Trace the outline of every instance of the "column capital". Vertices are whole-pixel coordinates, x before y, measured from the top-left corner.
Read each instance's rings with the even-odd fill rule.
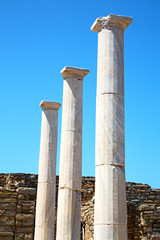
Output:
[[[126,28],[131,24],[132,20],[132,18],[130,17],[122,16],[111,14],[106,17],[101,17],[96,19],[91,28],[91,31],[99,32],[100,31],[103,29],[112,27],[117,28],[119,28],[123,30],[124,32]]]
[[[78,68],[66,66],[61,70],[61,73],[63,78],[68,77],[73,77],[78,76],[76,77],[81,78],[81,81],[89,72],[89,70],[88,69]]]
[[[42,109],[43,110],[51,109],[56,110],[58,110],[60,108],[61,104],[57,102],[50,101],[46,101],[42,100],[40,104],[40,106]]]

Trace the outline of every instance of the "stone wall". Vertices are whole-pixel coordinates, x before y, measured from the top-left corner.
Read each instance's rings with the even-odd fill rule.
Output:
[[[30,240],[33,239],[33,235],[35,208],[37,177],[36,175],[20,174],[0,174],[0,239],[6,240],[10,240],[12,239],[17,240],[22,239],[26,239]]]
[[[35,215],[36,197],[37,175],[29,174],[0,174],[0,240],[33,240]],[[133,183],[126,183],[128,215],[128,240],[140,239],[147,240],[153,239],[158,240],[160,235],[160,189],[151,189],[150,185]],[[86,240],[93,240],[94,216],[94,187],[95,181],[94,177],[83,177],[82,186],[82,239],[84,235]],[[57,178],[57,190],[58,188],[58,176]]]

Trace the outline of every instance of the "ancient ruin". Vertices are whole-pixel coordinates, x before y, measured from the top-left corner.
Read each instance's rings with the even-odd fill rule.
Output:
[[[151,189],[151,187],[145,184],[125,183],[125,142],[124,119],[124,30],[132,23],[132,18],[123,16],[113,15],[109,15],[106,17],[97,18],[90,30],[98,32],[98,61],[97,84],[96,111],[96,177],[82,177],[82,124],[83,102],[83,79],[89,73],[89,69],[84,69],[72,67],[64,67],[61,72],[63,79],[63,104],[60,157],[60,168],[59,179],[56,175],[57,145],[58,111],[61,105],[60,103],[49,101],[42,101],[40,105],[42,109],[42,118],[40,152],[39,165],[39,175],[25,174],[0,174],[0,240],[102,240],[160,240],[160,189]]]

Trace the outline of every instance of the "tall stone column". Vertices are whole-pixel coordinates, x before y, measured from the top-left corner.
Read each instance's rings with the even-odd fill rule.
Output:
[[[128,17],[113,15],[108,15],[110,16],[98,18],[92,26],[91,30],[97,32],[98,32],[98,57],[97,80],[96,114],[96,172],[95,195],[95,213],[94,240],[127,240],[127,218],[126,199],[125,166],[124,117],[124,31],[132,21],[132,18]]]
[[[61,72],[62,76],[64,80],[63,91],[63,100],[62,123],[61,141],[60,160],[59,189],[58,200],[57,230],[57,240],[80,240],[80,231],[81,209],[81,187],[82,165],[82,106],[83,84],[83,79],[89,72],[90,70],[71,67],[64,67]]]
[[[56,182],[56,169],[57,147],[57,139],[58,117],[58,110],[61,105],[60,103],[47,101],[43,101],[39,104],[42,109],[42,120],[41,133],[40,154],[39,165],[38,186],[37,195],[36,212],[35,231],[35,235],[34,240],[54,240],[54,233],[55,211],[55,204]]]

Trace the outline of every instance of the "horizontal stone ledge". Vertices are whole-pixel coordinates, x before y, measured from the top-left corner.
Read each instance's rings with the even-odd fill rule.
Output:
[[[32,227],[17,227],[16,225],[15,229],[15,233],[23,233],[24,234],[29,233],[33,233],[34,232],[34,228]]]
[[[50,110],[50,109],[54,110],[58,110],[60,108],[61,104],[57,102],[49,101],[42,100],[40,104],[40,107],[44,110]]]
[[[24,194],[35,195],[36,193],[36,189],[34,188],[23,187],[19,187],[17,190],[18,194]]]
[[[33,220],[34,219],[34,215],[32,214],[31,214],[20,213],[16,214],[16,220],[22,221]]]
[[[5,232],[5,233],[8,232],[13,232],[14,227],[10,226],[0,226],[0,233]]]
[[[11,199],[13,198],[2,198],[1,200],[0,198],[0,203],[16,203],[17,201],[17,199],[15,198]]]
[[[0,192],[0,198],[7,198],[5,197],[10,198],[15,198],[17,195],[17,193],[13,192]]]
[[[132,18],[131,17],[123,16],[112,14],[109,15],[105,17],[100,17],[96,19],[91,28],[91,31],[98,32],[102,30],[100,29],[112,28],[112,27],[116,28],[120,28],[121,30],[125,31],[126,28],[131,24],[132,20]]]
[[[73,77],[79,77],[82,78],[78,80],[83,80],[84,77],[90,72],[89,69],[80,68],[65,66],[61,71],[62,76],[63,78],[67,78],[68,76],[68,78]]]
[[[15,210],[16,208],[16,202],[12,203],[13,202],[3,202],[1,203],[0,204],[0,209],[3,210]]]
[[[13,232],[0,232],[0,237],[12,237],[13,236]]]

